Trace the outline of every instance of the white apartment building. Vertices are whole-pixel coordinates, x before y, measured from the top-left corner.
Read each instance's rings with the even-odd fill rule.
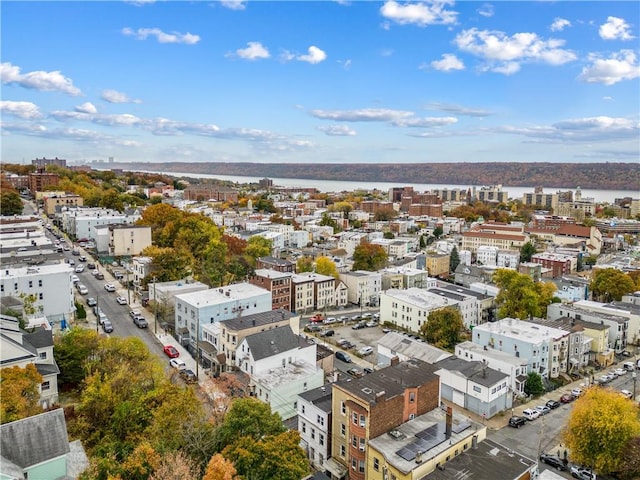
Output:
[[[127,215],[114,210],[95,207],[70,207],[59,214],[62,223],[62,227],[64,231],[74,238],[79,239],[83,238],[96,240],[96,234],[93,227],[103,225],[127,224],[132,225],[141,217],[137,212],[133,215]]]
[[[472,255],[471,251],[467,250],[458,250],[459,259],[461,264],[467,265],[471,265],[472,263]]]
[[[151,227],[147,226],[127,225],[106,225],[94,227],[97,251],[100,253],[106,253],[116,256],[127,256],[138,255],[146,248],[152,245],[151,231]]]
[[[67,263],[45,265],[12,267],[3,267],[0,277],[0,297],[14,297],[24,303],[26,297],[30,297],[33,301],[33,307],[35,311],[35,315],[46,316],[50,323],[60,323],[63,319],[69,321],[75,311],[73,286],[71,280],[73,268]]]
[[[325,471],[325,462],[331,455],[331,430],[332,408],[332,388],[323,386],[299,394],[297,404],[298,426],[297,430],[300,434],[301,446],[306,453],[307,457],[314,468],[320,471]]]
[[[498,247],[492,246],[488,246],[484,245],[478,247],[476,255],[478,265],[491,266],[497,266]]]
[[[431,288],[435,287],[437,282],[435,278],[431,278],[426,270],[422,270],[410,267],[401,266],[399,267],[389,267],[380,271],[382,286],[382,290],[387,290],[391,288],[399,289],[416,288]]]
[[[464,323],[467,328],[471,328],[483,323],[482,312],[479,302],[475,296],[466,294],[448,289],[430,288],[429,292],[440,296],[447,299],[451,302],[455,302]]]
[[[313,277],[306,275],[293,274],[291,277],[291,286],[292,290],[291,295],[292,302],[291,311],[296,313],[303,314],[314,309],[315,301],[315,283]]]
[[[152,257],[139,256],[132,259],[131,266],[133,277],[132,282],[133,280],[134,289],[138,292],[140,292],[143,282],[146,277],[151,274],[152,270]]]
[[[340,273],[340,279],[346,286],[348,290],[348,301],[353,304],[364,306],[377,306],[379,303],[379,297],[382,286],[382,276],[380,272],[372,272],[360,270],[359,271],[343,272]]]
[[[499,250],[497,254],[497,259],[496,266],[499,268],[513,269],[517,269],[520,259],[520,254],[519,250]]]
[[[412,288],[404,290],[390,289],[380,294],[380,317],[384,322],[388,322],[413,332],[419,332],[422,325],[426,323],[431,312],[449,306],[453,306],[458,303],[439,295],[417,288]]]

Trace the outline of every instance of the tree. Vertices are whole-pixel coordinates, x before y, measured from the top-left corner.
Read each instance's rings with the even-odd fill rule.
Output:
[[[152,274],[144,278],[147,283],[155,277],[158,282],[174,281],[183,279],[191,273],[191,269],[192,257],[186,252],[177,250],[171,247],[159,247],[152,245],[147,247],[143,250],[142,255],[152,258]]]
[[[308,272],[312,272],[314,267],[314,263],[312,257],[307,256],[303,256],[297,260],[296,265],[296,272],[299,273]]]
[[[443,235],[444,231],[442,226],[439,225],[435,227],[433,231],[433,236],[435,236],[437,238],[441,237]]]
[[[520,262],[530,262],[532,257],[537,251],[536,247],[534,243],[530,241],[524,243],[520,249]]]
[[[530,372],[527,376],[525,383],[524,390],[526,395],[536,396],[540,395],[546,391],[543,385],[542,378],[538,373],[534,372]]]
[[[60,374],[58,378],[60,389],[71,390],[79,389],[85,376],[84,363],[98,346],[100,338],[98,334],[93,330],[75,327],[60,335],[54,337],[55,342],[54,357],[60,370]]]
[[[331,226],[333,230],[333,233],[340,231],[340,228],[337,221],[331,217],[328,213],[327,214],[326,212],[322,214],[322,218],[321,219],[318,223],[318,225],[323,226]]]
[[[388,259],[388,255],[382,246],[370,243],[365,241],[355,247],[353,257],[354,262],[353,267],[354,271],[359,270],[376,271],[386,266]]]
[[[247,244],[245,251],[246,254],[249,258],[252,265],[254,265],[257,258],[271,255],[272,250],[273,246],[273,242],[269,239],[256,235],[254,235],[248,239]]]
[[[5,216],[21,215],[23,211],[23,203],[18,192],[14,190],[15,191],[3,191],[0,195],[0,215]]]
[[[391,231],[387,231],[383,233],[383,238],[388,239],[393,239],[395,238],[395,234]]]
[[[211,459],[208,465],[204,476],[202,480],[234,480],[238,478],[236,475],[236,470],[232,463],[219,454],[215,454]]]
[[[171,451],[163,455],[159,463],[153,473],[149,476],[149,480],[175,480],[194,479],[199,478],[200,474],[197,464],[181,451]]]
[[[640,436],[638,436],[630,439],[624,449],[626,456],[626,460],[618,472],[618,476],[623,480],[637,480],[640,476]]]
[[[521,274],[516,271],[507,269],[498,269],[493,276],[493,280],[500,290],[496,298],[496,302],[499,308],[498,313],[498,318],[504,318],[508,317],[522,319],[532,316],[540,317],[546,315],[546,307],[552,302],[554,293],[556,289],[555,285],[550,282],[534,282],[527,274]]]
[[[321,256],[316,259],[316,272],[322,275],[331,276],[335,278],[339,278],[339,273],[335,263],[329,258],[325,256]]]
[[[457,247],[458,246],[454,246],[450,254],[450,272],[455,272],[455,271],[460,263],[460,259],[459,254]]]
[[[607,389],[593,387],[588,389],[584,395],[575,402],[568,421],[565,436],[565,441],[573,462],[583,464],[592,468],[599,474],[605,475],[621,470],[629,453],[626,449],[631,439],[640,436],[640,413],[634,402],[621,396],[618,392]]]
[[[632,278],[620,270],[613,268],[604,268],[595,271],[591,285],[591,290],[594,296],[604,302],[610,302],[614,300],[620,301],[623,295],[633,292],[635,289],[635,284]]]
[[[16,366],[0,369],[0,397],[2,400],[0,403],[0,423],[2,424],[11,422],[32,416],[42,411],[39,404],[40,394],[40,386],[42,382],[42,376],[37,370],[34,364],[29,364],[24,368]]]
[[[422,325],[420,332],[426,338],[428,342],[439,348],[451,351],[460,340],[460,335],[464,328],[463,319],[458,309],[453,307],[446,307],[441,309],[430,312],[428,316],[427,322]]]

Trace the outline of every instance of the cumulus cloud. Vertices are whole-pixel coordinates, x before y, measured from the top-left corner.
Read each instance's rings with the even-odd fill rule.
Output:
[[[267,48],[263,46],[260,42],[247,42],[247,48],[241,49],[236,50],[234,54],[227,54],[227,56],[237,56],[243,59],[253,61],[253,60],[270,58],[270,54]]]
[[[122,34],[126,36],[131,36],[139,40],[145,40],[150,37],[155,37],[159,43],[172,43],[193,45],[200,41],[200,36],[194,34],[188,33],[171,32],[169,33],[164,32],[158,28],[140,28],[136,30],[127,27],[122,29]]]
[[[489,111],[480,109],[475,109],[464,107],[459,105],[442,103],[438,102],[434,102],[427,105],[429,109],[442,111],[458,115],[476,117],[485,117],[493,115],[493,113]]]
[[[31,102],[21,101],[0,101],[0,112],[24,119],[34,119],[39,118],[42,116],[35,104]]]
[[[575,60],[577,56],[574,52],[561,48],[564,44],[565,40],[555,39],[544,40],[534,33],[519,33],[509,36],[500,31],[479,30],[475,28],[459,32],[454,41],[459,49],[483,59],[488,63],[482,69],[507,75],[515,73],[519,70],[522,63],[527,62],[539,62],[552,65],[561,65]]]
[[[307,55],[300,55],[296,57],[297,60],[313,64],[321,63],[323,61],[328,57],[325,52],[319,48],[315,46],[309,46]]]
[[[443,54],[441,60],[432,61],[430,65],[434,69],[447,72],[457,70],[464,70],[465,67],[463,62],[454,54]]]
[[[589,55],[590,64],[584,67],[578,78],[588,83],[601,83],[607,85],[612,85],[621,81],[634,79],[640,77],[640,66],[637,61],[636,54],[631,50],[625,49],[613,54],[608,58],[603,58],[598,55],[594,54]]]
[[[458,12],[445,8],[450,5],[453,5],[454,1],[444,0],[437,0],[425,2],[411,3],[406,3],[403,5],[393,0],[389,0],[381,7],[380,12],[383,17],[401,25],[413,24],[424,27],[425,26],[439,24],[452,24],[456,23]]]
[[[85,143],[96,146],[105,147],[119,146],[130,147],[138,147],[143,145],[139,142],[119,137],[115,137],[91,130],[71,128],[58,128],[50,129],[43,125],[35,124],[30,125],[6,123],[2,125],[4,132],[11,133],[16,133],[24,135],[57,140],[69,140],[81,143]]]
[[[118,104],[125,103],[143,103],[139,100],[133,99],[126,94],[112,89],[104,90],[101,94],[101,99],[110,103]]]
[[[89,102],[86,102],[82,104],[77,106],[73,109],[77,112],[91,114],[95,114],[97,113],[97,109],[93,104]]]
[[[570,21],[566,19],[558,17],[554,19],[554,20],[550,27],[551,31],[562,31],[564,28],[572,26]]]
[[[221,0],[221,2],[220,2],[222,6],[232,10],[245,10],[246,8],[246,1],[244,0]]]
[[[630,25],[626,23],[624,19],[612,16],[609,16],[606,23],[602,24],[599,29],[599,34],[602,39],[607,40],[631,40],[635,38],[630,32]]]
[[[347,110],[336,110],[332,111],[322,110],[312,110],[311,115],[319,119],[349,122],[381,122],[398,127],[406,127],[429,128],[450,125],[455,123],[459,120],[453,117],[429,117],[421,118],[416,116],[414,112],[401,110],[381,109],[369,108],[371,109]]]
[[[317,127],[318,130],[323,132],[327,135],[332,136],[355,136],[357,132],[347,125],[332,125],[330,126],[321,126]]]
[[[454,124],[458,122],[457,118],[453,117],[426,117],[422,118],[402,118],[391,122],[393,125],[401,127],[407,127],[430,128],[449,125]]]
[[[486,3],[485,3],[477,10],[478,14],[485,17],[492,17],[494,14],[494,8],[492,4]]]
[[[0,64],[0,77],[3,84],[16,84],[25,88],[41,91],[55,91],[74,96],[78,96],[82,95],[81,90],[74,86],[72,80],[62,75],[60,71],[53,71],[49,72],[43,71],[34,71],[23,74],[19,66],[15,66],[8,62]]]

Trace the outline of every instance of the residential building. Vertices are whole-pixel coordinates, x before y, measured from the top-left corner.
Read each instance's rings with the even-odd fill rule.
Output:
[[[300,435],[301,444],[313,468],[321,471],[325,471],[325,462],[331,456],[332,414],[332,388],[328,386],[322,386],[300,393],[297,400],[298,431]]]
[[[16,367],[23,368],[32,363],[43,378],[40,387],[40,403],[43,409],[48,408],[58,402],[58,383],[57,379],[60,372],[54,357],[53,330],[38,327],[30,334],[20,329],[18,318],[0,314],[0,368],[7,368]]]
[[[421,340],[414,339],[405,334],[391,331],[379,339],[377,346],[377,356],[376,361],[378,365],[391,365],[396,358],[400,363],[411,359],[417,359],[430,364],[434,364],[443,359],[450,357],[452,354],[427,343]]]
[[[563,216],[570,216],[581,222],[587,217],[595,216],[597,206],[594,198],[582,198],[582,193],[580,187],[577,187],[574,199],[569,199],[568,201],[560,200],[558,204],[557,214]]]
[[[464,294],[464,292],[457,292],[450,289],[431,288],[427,291],[447,299],[451,302],[453,302],[460,313],[462,320],[466,328],[472,328],[482,323],[482,311],[475,295]]]
[[[214,201],[236,203],[238,202],[238,192],[232,188],[220,185],[208,184],[201,184],[199,185],[191,185],[184,190],[184,198],[188,200],[201,201]]]
[[[110,237],[109,248],[109,254],[115,256],[127,256],[138,255],[146,248],[152,245],[151,230],[151,226],[129,225],[110,225],[108,229]]]
[[[448,306],[453,306],[457,304],[456,302],[433,293],[417,288],[412,288],[403,290],[390,289],[380,294],[380,317],[386,322],[415,333],[419,332],[421,328],[427,321],[430,313]]]
[[[558,202],[559,198],[558,194],[543,193],[542,189],[539,189],[532,193],[524,193],[522,199],[523,205],[535,208],[539,210],[545,210],[553,212],[557,210]]]
[[[416,288],[433,288],[436,284],[436,279],[429,277],[428,271],[415,268],[405,267],[389,267],[380,271],[381,279],[381,290],[387,290],[391,288],[399,289]]]
[[[497,254],[497,259],[496,266],[499,268],[513,269],[514,271],[518,267],[520,260],[520,250],[499,250]]]
[[[34,194],[37,192],[43,192],[47,188],[52,187],[56,187],[59,183],[60,178],[58,174],[53,173],[49,173],[38,171],[39,172],[29,173],[29,190]]]
[[[253,275],[249,277],[249,283],[272,292],[272,309],[276,310],[279,309],[291,310],[291,281],[292,273],[266,269],[256,269]]]
[[[576,225],[576,219],[572,217],[553,215],[533,214],[531,218],[531,223],[532,227],[536,228],[540,228],[557,227],[567,224],[572,225]]]
[[[292,303],[291,307],[291,311],[296,313],[303,314],[314,309],[315,301],[315,283],[313,277],[305,275],[301,275],[293,274],[291,278],[291,299]]]
[[[193,280],[186,279],[182,280],[165,282],[155,282],[149,285],[149,297],[161,323],[165,329],[173,333],[174,325],[173,319],[175,318],[175,297],[181,294],[199,291],[207,290],[211,287],[203,283]]]
[[[528,359],[528,373],[535,372],[546,378],[557,378],[561,372],[567,372],[566,355],[561,355],[568,347],[569,332],[560,329],[548,327],[542,327],[531,322],[510,318],[506,318],[498,321],[477,326],[473,330],[473,342],[482,346],[513,354],[517,357]]]
[[[473,199],[486,203],[506,203],[508,200],[508,192],[502,190],[502,185],[495,185],[493,186],[482,186],[479,190],[474,186],[472,190],[472,195]]]
[[[347,472],[350,480],[362,480],[373,477],[368,475],[368,464],[374,469],[377,464],[381,476],[385,457],[369,450],[372,441],[416,418],[439,407],[440,403],[440,385],[439,378],[435,373],[435,367],[419,360],[413,359],[372,372],[361,378],[344,380],[332,384],[332,456],[326,463],[326,468],[334,475],[342,479]],[[380,445],[375,451],[379,452],[384,448]],[[413,464],[414,457],[409,461]]]
[[[275,257],[267,256],[269,257],[258,257],[256,263],[256,269],[267,269],[285,273],[295,273],[296,265],[295,263],[288,260],[282,259]]]
[[[513,407],[513,395],[509,388],[509,375],[490,368],[485,363],[452,356],[438,362],[435,366],[440,369],[435,372],[440,376],[441,392],[441,398],[487,419],[507,410]]]
[[[490,222],[484,224],[476,225],[468,231],[462,232],[462,242],[461,249],[470,251],[475,254],[480,246],[493,246],[501,250],[519,249],[529,240],[529,236],[523,232],[523,226],[515,224],[502,224],[495,222]]]
[[[305,277],[311,280],[313,283],[314,302],[313,307],[314,310],[321,310],[334,307],[336,303],[335,297],[336,287],[336,279],[332,276],[323,275],[312,272],[304,272],[296,276],[297,280],[300,280]]]
[[[528,370],[528,359],[517,357],[510,352],[505,352],[477,344],[470,341],[466,341],[460,343],[455,346],[455,355],[459,358],[468,361],[478,361],[483,363],[488,367],[494,370],[508,375],[509,379],[508,387],[514,396],[519,397],[526,397],[524,387],[526,382]]]
[[[144,285],[143,284],[144,279],[151,275],[153,266],[153,260],[151,257],[141,256],[133,257],[131,264],[131,272],[133,275],[132,281],[134,286],[134,290],[139,294],[141,294]]]
[[[493,273],[481,267],[467,264],[461,262],[457,267],[455,271],[455,283],[463,286],[467,288],[473,283],[481,282],[482,283],[486,283],[490,281]]]
[[[432,253],[427,253],[426,258],[426,269],[431,277],[435,277],[444,278],[448,278],[450,270],[450,254]]]
[[[599,255],[603,247],[603,241],[602,232],[595,226],[589,227],[567,223],[556,226],[540,227],[525,227],[525,233],[531,235],[535,235],[540,239],[549,242],[558,247],[575,248],[577,252],[580,252],[591,255]]]
[[[571,319],[577,326],[581,327],[584,333],[584,340],[588,345],[584,347],[589,349],[589,364],[605,368],[611,365],[615,362],[615,350],[609,347],[609,334],[610,326],[603,323],[586,322],[581,320]]]
[[[471,296],[475,298],[478,312],[477,313],[478,324],[496,320],[496,311],[495,296],[490,295],[469,289],[461,286],[443,282],[438,282],[437,287],[438,289],[451,291],[463,296]]]
[[[294,333],[288,325],[249,335],[240,342],[236,350],[236,356],[238,368],[250,377],[250,387],[255,397],[269,404],[274,413],[279,413],[284,421],[297,415],[297,398],[299,394],[322,386],[324,382],[324,371],[316,366],[316,344],[308,342]]]
[[[348,302],[357,305],[370,307],[379,305],[379,297],[382,286],[382,274],[379,272],[373,272],[362,270],[356,270],[358,271],[340,272],[340,279],[346,286],[348,290]]]
[[[32,161],[32,165],[36,167],[36,170],[40,170],[44,169],[48,166],[53,165],[64,168],[67,168],[67,159],[60,159],[56,157],[52,159],[47,159],[46,157],[40,158],[36,158]]]
[[[98,251],[103,252],[108,252],[111,239],[110,233],[108,229],[109,226],[122,224],[133,225],[140,217],[140,213],[136,210],[132,212],[121,213],[117,211],[98,207],[71,207],[63,209],[57,216],[61,223],[63,230],[71,237],[77,240],[84,239],[91,239],[95,240]]]
[[[46,215],[50,217],[61,211],[63,208],[76,207],[83,207],[83,199],[81,196],[73,194],[66,194],[63,196],[56,195],[43,197],[43,208]]]
[[[2,462],[0,462],[0,478],[5,479],[77,479],[89,466],[89,461],[80,440],[69,442],[65,417],[63,409],[59,408],[12,422],[0,425],[0,449],[2,453]]]
[[[557,278],[574,273],[577,267],[577,257],[546,252],[533,254],[530,262],[540,264],[544,268],[550,270],[553,278]]]
[[[566,371],[570,374],[575,374],[583,370],[589,364],[592,339],[585,336],[583,324],[577,324],[575,320],[567,316],[555,319],[539,318],[533,318],[528,321],[544,327],[558,328],[569,332],[568,342],[563,349],[561,344],[556,352],[563,358],[561,361],[566,363]]]
[[[497,266],[497,258],[499,250],[498,247],[482,245],[478,247],[476,254],[476,260],[478,265],[493,267]]]

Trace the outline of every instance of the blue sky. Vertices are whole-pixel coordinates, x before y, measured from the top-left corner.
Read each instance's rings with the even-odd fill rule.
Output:
[[[1,2],[1,66],[2,162],[21,163],[43,155],[81,162],[114,157],[116,161],[356,163],[467,162],[637,162],[640,158],[640,3],[626,2],[513,2],[279,1],[168,2],[147,0],[136,2]]]

